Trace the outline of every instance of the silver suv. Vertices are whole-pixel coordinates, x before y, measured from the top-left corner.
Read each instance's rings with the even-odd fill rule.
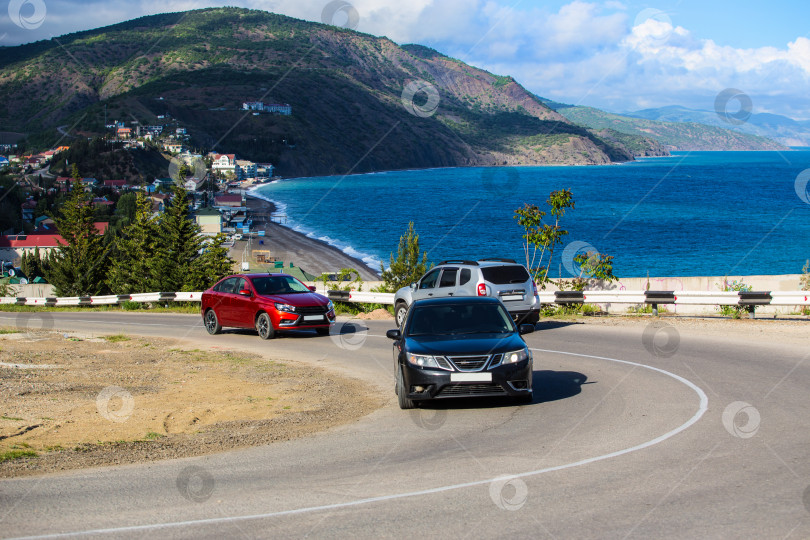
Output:
[[[444,261],[430,270],[417,282],[398,290],[395,294],[395,310],[397,326],[401,326],[411,304],[418,299],[452,296],[490,296],[501,300],[515,321],[519,323],[536,324],[539,319],[540,303],[536,286],[525,266],[521,265],[510,259],[484,259],[477,261],[466,261],[456,260]]]

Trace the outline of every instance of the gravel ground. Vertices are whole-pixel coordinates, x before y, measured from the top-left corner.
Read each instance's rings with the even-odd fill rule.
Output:
[[[368,396],[368,386],[324,370],[244,353],[210,352],[190,348],[168,340],[128,338],[120,335],[97,340],[62,334],[0,333],[0,478],[104,465],[123,464],[192,456],[292,439],[353,421],[380,407],[384,400],[379,396]],[[36,456],[10,458],[21,453],[36,453]]]

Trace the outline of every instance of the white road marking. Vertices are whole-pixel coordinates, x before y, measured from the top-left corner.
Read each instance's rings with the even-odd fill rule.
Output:
[[[215,524],[226,524],[244,521],[263,519],[347,508],[379,502],[385,502],[399,499],[422,496],[490,484],[498,478],[489,478],[482,480],[444,486],[424,490],[360,499],[355,501],[258,514],[173,522],[91,530],[70,533],[23,537],[28,539],[63,538],[90,535],[153,531],[170,528]],[[699,398],[699,407],[695,414],[684,424],[654,439],[629,448],[566,464],[521,473],[509,474],[509,478],[524,478],[586,465],[624,455],[654,446],[684,431],[699,421],[708,408],[708,398],[702,389],[687,379],[662,369],[634,362],[604,357],[567,352],[532,348],[532,351],[566,355],[608,361],[648,369],[665,375],[682,383],[694,391]]]

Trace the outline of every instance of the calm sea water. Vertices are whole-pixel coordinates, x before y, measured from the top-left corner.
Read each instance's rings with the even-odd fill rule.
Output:
[[[810,150],[786,152],[708,152],[678,153],[668,158],[648,158],[621,165],[583,167],[454,168],[282,180],[256,189],[255,194],[273,201],[288,215],[288,225],[313,237],[320,238],[379,268],[380,260],[387,262],[411,220],[431,262],[454,258],[508,257],[524,261],[520,228],[513,213],[525,203],[544,205],[550,191],[565,188],[572,190],[576,207],[566,213],[560,225],[570,232],[556,253],[551,275],[569,275],[578,269],[570,261],[576,253],[593,249],[614,256],[614,273],[619,277],[782,274],[799,273],[810,252]]]

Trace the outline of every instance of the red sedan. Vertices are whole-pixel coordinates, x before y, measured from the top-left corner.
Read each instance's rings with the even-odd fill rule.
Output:
[[[277,331],[289,329],[314,329],[321,335],[326,335],[335,319],[334,306],[328,298],[314,292],[315,287],[309,287],[294,277],[286,274],[239,274],[224,278],[202,294],[201,311],[204,324],[209,334],[217,334],[225,327],[255,328],[262,339],[272,339]]]

